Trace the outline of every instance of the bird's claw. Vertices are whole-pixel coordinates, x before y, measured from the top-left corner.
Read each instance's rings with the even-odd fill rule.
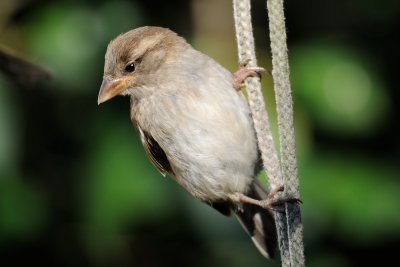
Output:
[[[279,197],[277,196],[279,192],[283,192],[284,190],[284,186],[282,185],[271,191],[267,198],[268,199],[262,200],[261,199],[260,206],[265,209],[270,209],[279,212],[285,212],[285,208],[284,204],[289,203],[294,203],[301,204],[302,202],[300,199],[293,197],[288,196],[284,197]]]
[[[240,62],[239,69],[234,73],[233,74],[233,78],[232,83],[234,88],[238,91],[240,90],[244,83],[244,80],[249,77],[261,77],[261,72],[266,72],[266,69],[265,69],[261,67],[253,66],[255,67],[249,67],[247,66],[250,60],[247,60],[241,63]]]

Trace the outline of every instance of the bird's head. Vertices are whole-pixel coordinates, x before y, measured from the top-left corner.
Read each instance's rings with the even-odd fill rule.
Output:
[[[105,57],[105,62],[103,79],[98,98],[98,105],[118,95],[128,95],[144,93],[138,89],[149,88],[154,88],[158,81],[156,80],[164,77],[158,72],[166,65],[170,65],[173,58],[180,48],[184,48],[187,44],[185,40],[177,35],[172,31],[166,28],[145,26],[126,32],[109,43]]]

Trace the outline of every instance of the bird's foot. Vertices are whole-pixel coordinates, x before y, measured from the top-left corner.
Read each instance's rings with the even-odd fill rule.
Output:
[[[303,203],[300,199],[292,197],[278,197],[278,193],[284,191],[284,187],[283,185],[271,191],[267,198],[262,200],[253,199],[253,198],[247,196],[240,193],[236,193],[232,198],[232,200],[243,203],[251,204],[262,207],[262,208],[276,211],[281,212],[285,212],[285,209],[284,204],[289,203]]]
[[[261,200],[260,206],[266,209],[269,209],[280,212],[285,212],[285,208],[284,204],[289,203],[301,203],[303,202],[299,199],[294,197],[288,196],[279,196],[279,193],[284,191],[284,187],[285,186],[281,185],[270,192],[266,200]]]
[[[261,77],[261,72],[266,72],[266,69],[265,69],[261,67],[248,67],[247,65],[249,61],[249,60],[246,61],[240,64],[239,69],[234,73],[233,74],[233,78],[232,83],[234,88],[238,91],[242,88],[244,84],[244,80],[249,77]]]

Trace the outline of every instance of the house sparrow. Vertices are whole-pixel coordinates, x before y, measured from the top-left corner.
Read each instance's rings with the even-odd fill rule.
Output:
[[[247,76],[253,76],[257,69],[245,68],[236,75],[232,74],[212,59],[196,50],[181,37],[169,29],[147,26],[132,30],[117,37],[108,46],[105,58],[104,75],[98,98],[98,105],[118,95],[129,95],[131,100],[131,120],[140,137],[148,157],[161,174],[170,176],[193,196],[199,200],[211,206],[224,215],[233,213],[247,232],[262,255],[268,258],[273,257],[276,246],[276,231],[274,217],[268,208],[272,205],[267,193],[256,178],[259,167],[259,156],[256,138],[248,105],[242,93],[236,90]]]

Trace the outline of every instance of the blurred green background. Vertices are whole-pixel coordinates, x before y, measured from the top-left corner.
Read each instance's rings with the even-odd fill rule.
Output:
[[[142,25],[157,25],[171,28],[183,36],[198,49],[211,56],[232,71],[238,68],[230,0],[98,1],[0,0],[0,46],[50,70],[53,78],[31,85],[0,72],[0,266],[24,266],[31,264],[56,266],[279,266],[279,261],[266,261],[257,251],[238,223],[233,219],[225,218],[209,207],[195,200],[169,178],[162,178],[148,161],[129,120],[129,99],[120,97],[99,107],[96,103],[98,90],[102,79],[103,60],[107,43],[120,33]],[[380,266],[397,260],[396,254],[400,248],[400,164],[398,67],[399,61],[399,44],[396,39],[399,28],[400,2],[396,0],[285,1],[292,86],[294,91],[297,143],[307,266]],[[260,65],[271,69],[265,1],[252,1],[254,27]],[[270,115],[275,115],[271,76],[264,75],[263,84]]]

